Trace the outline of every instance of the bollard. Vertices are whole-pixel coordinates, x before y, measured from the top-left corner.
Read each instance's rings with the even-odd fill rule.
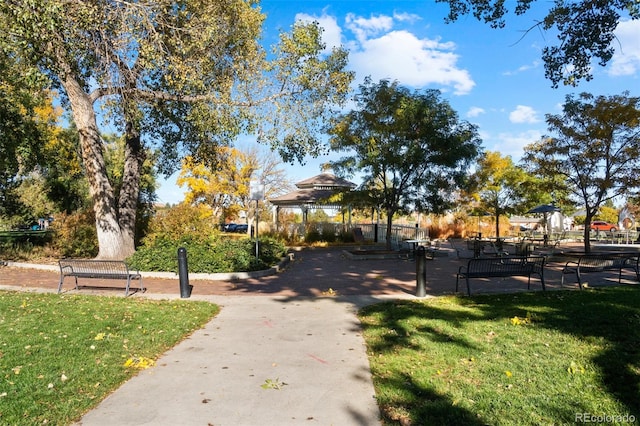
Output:
[[[187,257],[187,253],[185,248],[182,247],[178,249],[178,267],[180,288],[180,292],[181,298],[188,298],[190,297],[193,286],[189,285],[188,270]]]
[[[417,284],[416,289],[416,297],[426,297],[426,264],[425,247],[421,246],[417,248],[416,260],[416,280]]]

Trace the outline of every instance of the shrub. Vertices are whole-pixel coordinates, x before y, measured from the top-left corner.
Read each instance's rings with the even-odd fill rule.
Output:
[[[325,224],[322,226],[321,235],[322,241],[329,242],[327,243],[332,243],[336,241],[336,237],[335,228],[333,225],[329,224]]]
[[[339,241],[340,241],[344,243],[351,243],[355,242],[355,238],[353,234],[353,231],[349,230],[350,231],[345,230],[341,230],[338,236]]]
[[[213,219],[211,209],[205,206],[194,206],[184,203],[178,205],[169,209],[160,211],[151,220],[149,226],[149,232],[142,242],[145,245],[153,245],[155,239],[170,241],[177,241],[184,238],[205,241],[220,234]]]
[[[98,253],[99,249],[95,224],[95,217],[92,209],[68,215],[61,213],[56,215],[56,219],[52,223],[51,227],[54,231],[55,237],[52,242],[53,248],[57,252],[63,257],[95,257]]]
[[[286,248],[282,242],[270,237],[265,237],[259,240],[259,259],[255,258],[255,240],[245,239],[212,239],[206,240],[198,236],[190,235],[173,241],[166,238],[155,238],[152,244],[141,246],[134,255],[127,260],[130,266],[137,269],[147,271],[178,271],[177,254],[179,248],[184,247],[187,253],[188,272],[197,273],[235,272],[250,271],[265,269],[277,263],[286,253]]]
[[[322,241],[322,236],[320,232],[314,227],[307,230],[306,234],[304,239],[306,243],[311,244]]]

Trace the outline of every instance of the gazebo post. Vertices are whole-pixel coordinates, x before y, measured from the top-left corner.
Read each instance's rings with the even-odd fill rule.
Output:
[[[279,217],[280,207],[276,205],[273,211],[273,223],[275,224],[276,232],[279,232]]]

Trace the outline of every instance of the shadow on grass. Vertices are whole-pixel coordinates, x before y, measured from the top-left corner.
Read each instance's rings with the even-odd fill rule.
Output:
[[[377,318],[373,324],[363,320],[365,331],[383,327],[386,331],[368,345],[371,355],[411,350],[429,362],[428,342],[445,343],[454,356],[480,350],[477,342],[461,333],[455,333],[456,328],[478,321],[496,321],[507,325],[515,315],[525,315],[527,311],[543,312],[541,320],[535,322],[536,326],[578,338],[588,345],[592,342],[604,342],[602,350],[594,354],[590,361],[597,367],[602,382],[596,385],[607,392],[628,413],[591,413],[610,415],[628,414],[640,419],[640,286],[621,286],[581,291],[565,291],[473,296],[469,298],[451,298],[447,304],[430,301],[395,301],[369,306],[362,310],[362,317]],[[415,424],[483,424],[479,414],[456,405],[449,395],[439,394],[423,377],[418,384],[409,372],[411,365],[389,367],[389,371],[376,378],[381,388],[398,390],[399,394],[389,406],[380,408],[386,419],[394,423],[403,424],[401,413],[408,409],[404,405],[410,405],[412,412],[406,416],[412,418]],[[555,401],[552,395],[542,397],[540,408],[549,418],[573,422],[577,413],[590,412],[580,401],[580,394],[590,389],[576,389],[576,395],[570,395],[571,404]],[[535,420],[530,418],[522,423],[535,424]],[[466,380],[466,377],[453,377],[452,380]],[[430,319],[427,325],[417,319]],[[571,354],[558,354],[571,360]],[[417,334],[427,341],[416,339]]]

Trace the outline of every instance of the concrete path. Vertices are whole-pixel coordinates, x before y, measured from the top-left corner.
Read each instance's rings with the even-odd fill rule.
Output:
[[[359,299],[317,298],[311,299],[253,296],[208,297],[222,307],[220,314],[208,324],[160,358],[155,367],[142,371],[82,418],[79,425],[213,425],[217,426],[264,425],[380,425],[378,409],[359,323],[355,314],[358,305],[372,302],[370,298]]]

